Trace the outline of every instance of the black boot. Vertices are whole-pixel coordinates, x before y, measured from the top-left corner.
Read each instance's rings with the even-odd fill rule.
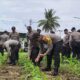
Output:
[[[54,68],[53,76],[57,76],[58,74],[58,68]]]

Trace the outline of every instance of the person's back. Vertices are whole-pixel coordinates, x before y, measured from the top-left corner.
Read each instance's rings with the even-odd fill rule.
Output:
[[[1,41],[4,42],[8,40],[9,39],[9,35],[8,35],[4,33],[4,34],[1,35]]]
[[[5,32],[4,30],[3,34],[0,35],[0,46],[4,46],[3,45],[9,38],[9,36],[6,30]]]
[[[18,54],[17,49],[18,51],[19,41],[11,39],[7,40],[4,44],[4,49],[5,47],[8,53],[8,60],[9,58],[8,64],[10,64],[15,65],[18,59],[17,56]]]
[[[80,42],[80,33],[76,31],[74,33],[73,31],[70,35],[70,42],[73,41],[75,41]]]
[[[49,35],[54,43],[55,43],[62,40],[61,37],[55,34],[51,34]]]

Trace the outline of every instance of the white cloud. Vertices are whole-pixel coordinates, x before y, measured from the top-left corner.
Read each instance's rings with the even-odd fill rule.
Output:
[[[3,27],[2,26],[3,31],[5,29],[9,29],[10,31],[10,27],[13,25],[16,25],[18,30],[19,31],[24,32],[24,31],[26,32],[24,28],[23,27],[25,23],[28,25],[29,25],[29,19],[33,19],[33,21],[36,21],[40,19],[44,18],[44,10],[45,8],[49,9],[51,8],[55,10],[56,12],[56,16],[57,14],[60,18],[59,23],[60,21],[61,28],[59,29],[63,29],[68,26],[70,29],[72,26],[80,26],[78,25],[79,21],[79,20],[72,18],[75,17],[79,17],[80,15],[80,10],[79,12],[80,4],[80,0],[0,0],[0,29],[2,25]],[[37,26],[36,22],[35,24],[34,22],[33,26],[35,28],[34,26]],[[80,27],[76,27],[78,28]]]

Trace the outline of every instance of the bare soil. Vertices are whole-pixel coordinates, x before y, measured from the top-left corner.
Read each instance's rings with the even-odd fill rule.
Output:
[[[76,75],[65,72],[60,72],[58,76],[54,76],[52,75],[52,71],[48,71],[50,72],[44,72],[47,76],[48,80],[80,80],[80,76],[76,76]]]
[[[0,80],[22,80],[22,71],[21,67],[17,66],[13,66],[5,65],[1,67],[0,70]]]

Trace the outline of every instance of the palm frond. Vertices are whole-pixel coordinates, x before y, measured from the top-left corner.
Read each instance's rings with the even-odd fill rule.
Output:
[[[55,29],[61,26],[60,25],[58,22],[59,17],[54,15],[56,14],[54,13],[57,13],[52,9],[47,9],[49,10],[45,9],[45,14],[44,12],[45,16],[45,19],[41,20],[38,21],[39,24],[38,25],[39,27],[42,26],[42,30],[46,31],[47,32],[48,32],[53,29]]]
[[[38,22],[38,24],[39,22],[38,27],[45,25],[46,21],[47,20],[39,20]]]

